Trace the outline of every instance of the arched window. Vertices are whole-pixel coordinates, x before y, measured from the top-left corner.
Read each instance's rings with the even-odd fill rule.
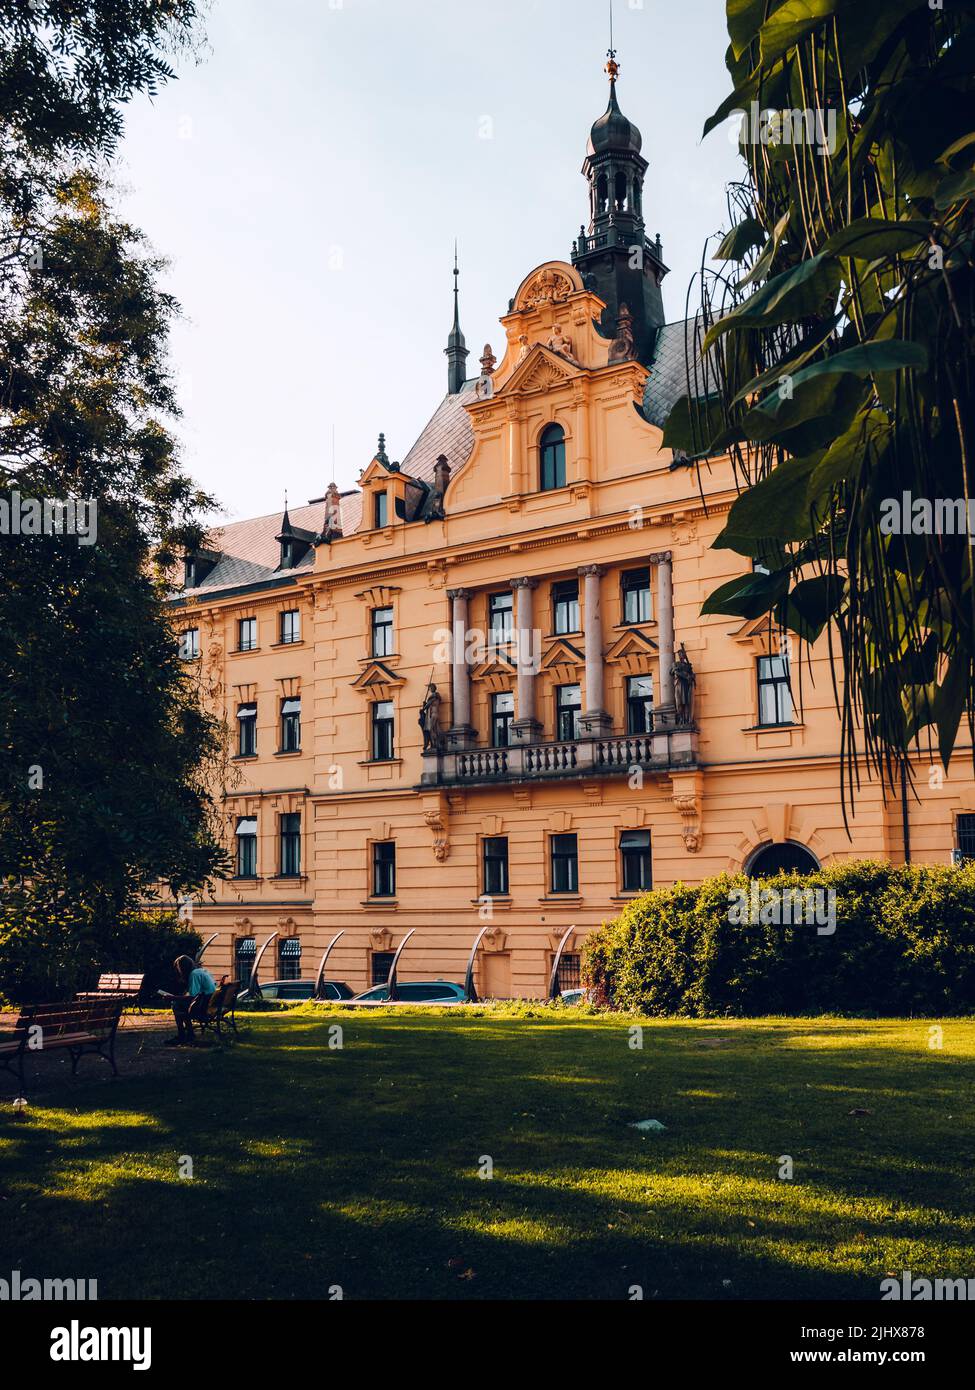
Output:
[[[756,850],[745,870],[750,878],[764,878],[783,871],[804,874],[814,873],[820,868],[819,863],[809,850],[797,842],[788,841],[778,844],[770,843]]]
[[[615,202],[617,211],[623,211],[627,210],[627,181],[625,173],[621,172],[616,173],[615,182]]]
[[[553,423],[545,429],[540,440],[540,489],[543,491],[563,488],[566,484],[565,437],[562,427]]]

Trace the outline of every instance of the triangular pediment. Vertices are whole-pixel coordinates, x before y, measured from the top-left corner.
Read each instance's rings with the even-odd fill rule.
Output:
[[[496,395],[522,394],[538,390],[545,390],[572,380],[580,374],[581,368],[541,344],[535,344],[524,359],[517,365],[508,380]]]
[[[472,680],[486,680],[492,677],[500,676],[507,680],[518,674],[515,663],[505,653],[493,651],[472,669]]]
[[[625,631],[615,640],[606,654],[605,661],[619,661],[629,657],[638,656],[656,656],[658,652],[658,644],[640,630],[633,628]]]
[[[747,621],[730,634],[736,642],[761,654],[766,653],[778,644],[781,635],[778,626],[770,621],[768,613]]]
[[[572,643],[564,639],[558,639],[547,650],[541,660],[539,667],[540,671],[548,671],[558,668],[572,667],[577,668],[585,665],[585,658],[583,652]]]
[[[405,684],[405,680],[382,662],[372,660],[351,684],[353,688],[379,699],[389,698],[388,692]]]

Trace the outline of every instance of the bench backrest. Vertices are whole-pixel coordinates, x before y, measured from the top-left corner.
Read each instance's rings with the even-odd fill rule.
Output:
[[[15,1033],[27,1034],[31,1028],[38,1027],[42,1030],[41,1037],[44,1045],[61,1037],[83,1034],[101,1038],[108,1038],[118,1025],[122,1007],[118,1001],[105,1001],[41,1004],[26,1007],[22,1012],[15,1026]]]
[[[97,986],[98,992],[128,993],[135,994],[140,993],[145,978],[144,974],[114,972],[100,975]]]

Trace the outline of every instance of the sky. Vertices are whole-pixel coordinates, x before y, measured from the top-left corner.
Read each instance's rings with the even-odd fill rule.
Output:
[[[178,77],[154,98],[133,101],[115,175],[121,208],[168,262],[164,283],[183,306],[171,343],[184,416],[178,427],[186,470],[221,503],[217,518],[256,517],[321,496],[333,477],[341,489],[354,487],[384,431],[390,459],[402,459],[446,392],[445,344],[451,324],[454,238],[460,253],[461,319],[474,376],[484,343],[504,346],[499,320],[525,274],[548,259],[567,259],[588,205],[581,169],[590,127],[608,103],[609,0],[215,0],[210,0],[205,46],[177,63]],[[722,130],[701,141],[702,124],[729,91],[723,0],[615,0],[620,107],[642,130],[647,170],[644,204],[648,235],[660,233],[670,274],[663,284],[667,318],[682,318],[689,283],[700,266],[706,240],[727,224],[725,185],[740,172],[735,147]]]

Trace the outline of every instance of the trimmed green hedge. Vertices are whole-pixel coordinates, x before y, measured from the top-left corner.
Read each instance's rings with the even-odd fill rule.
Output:
[[[939,1016],[975,1013],[975,867],[893,866],[872,860],[839,864],[804,877],[786,873],[760,881],[759,890],[810,889],[835,894],[835,932],[804,924],[735,923],[731,894],[750,893],[752,884],[744,875],[714,877],[696,888],[678,884],[637,898],[617,918],[590,935],[584,946],[584,977],[600,1002],[653,1015],[686,1017],[839,1014],[857,1016]]]

